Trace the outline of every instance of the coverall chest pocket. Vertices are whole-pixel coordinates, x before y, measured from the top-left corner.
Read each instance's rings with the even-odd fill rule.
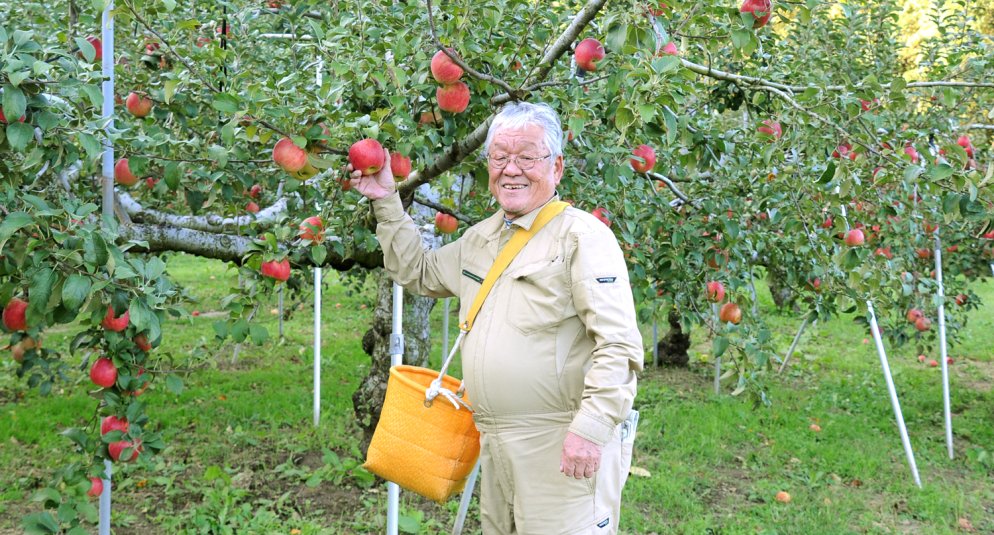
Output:
[[[527,335],[547,329],[559,323],[565,318],[571,293],[566,272],[566,264],[560,258],[552,261],[542,261],[521,266],[506,274],[511,283],[509,310],[509,322],[518,330]]]

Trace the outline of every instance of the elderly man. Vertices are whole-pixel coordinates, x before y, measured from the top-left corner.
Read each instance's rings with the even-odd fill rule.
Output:
[[[622,489],[630,466],[636,414],[632,409],[643,352],[627,270],[616,238],[604,224],[587,212],[569,206],[540,229],[521,250],[493,286],[461,348],[464,380],[481,436],[481,517],[484,534],[606,534],[617,533]],[[510,103],[494,117],[485,143],[490,189],[501,210],[465,231],[461,238],[434,251],[424,251],[416,226],[402,206],[389,165],[370,176],[350,169],[353,187],[372,201],[385,267],[396,282],[413,292],[438,298],[453,296],[460,297],[460,321],[464,320],[486,274],[517,228],[529,229],[544,206],[559,199],[555,190],[563,175],[562,132],[558,115],[545,104]]]

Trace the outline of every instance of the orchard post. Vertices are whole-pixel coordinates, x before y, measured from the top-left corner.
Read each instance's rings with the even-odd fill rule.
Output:
[[[943,395],[943,400],[946,444],[949,458],[954,459],[950,398],[950,392],[945,318],[944,303],[944,290],[942,268],[942,256],[941,241],[938,227],[934,232],[935,245],[934,250],[937,287],[939,301],[937,314],[938,318],[939,342]]]
[[[102,84],[102,118],[106,121],[105,125],[104,151],[102,157],[102,215],[104,228],[115,217],[114,210],[114,147],[109,134],[114,128],[114,60],[115,56],[114,41],[114,21],[113,14],[114,4],[113,0],[108,1],[102,14],[101,37],[101,63],[102,73],[105,78]],[[99,498],[99,518],[98,529],[99,535],[110,535],[111,525],[112,464],[110,460],[104,459],[104,466],[106,477],[103,481],[103,489]]]

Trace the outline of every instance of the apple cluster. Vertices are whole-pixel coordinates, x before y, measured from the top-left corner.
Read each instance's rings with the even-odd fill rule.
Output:
[[[457,64],[444,51],[440,50],[432,57],[430,68],[433,78],[442,85],[436,90],[436,99],[441,110],[453,113],[461,113],[468,107],[470,96],[470,91],[468,86],[460,80],[464,70]],[[457,53],[450,47],[447,51],[454,55]]]

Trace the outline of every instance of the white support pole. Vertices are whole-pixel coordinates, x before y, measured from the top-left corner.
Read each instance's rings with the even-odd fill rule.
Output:
[[[310,35],[300,35],[289,33],[262,33],[259,37],[270,39],[285,39],[302,40],[309,41],[315,39]]]
[[[813,312],[805,316],[804,320],[798,330],[778,370],[778,374],[782,373],[794,351],[809,321],[816,314]]]
[[[316,428],[319,424],[320,416],[321,382],[320,380],[321,368],[321,295],[322,291],[321,276],[321,268],[315,266],[314,271],[314,331],[313,335],[314,341],[313,400],[313,423]]]
[[[102,14],[101,43],[101,63],[102,73],[105,78],[102,84],[102,94],[103,98],[101,114],[106,123],[105,129],[106,133],[103,143],[104,151],[102,157],[102,215],[105,220],[112,220],[114,216],[114,181],[113,177],[114,159],[114,147],[109,134],[114,128],[114,61],[115,57],[114,36],[113,0],[108,1]],[[99,499],[99,516],[98,531],[99,535],[110,535],[111,525],[112,463],[108,460],[104,461],[106,478],[103,482],[104,487]]]
[[[715,359],[714,385],[715,395],[720,395],[721,357],[717,356]],[[720,323],[718,311],[718,304],[713,302],[712,307],[713,321],[716,328],[720,328]]]
[[[449,332],[450,298],[444,298],[443,303],[442,330],[442,353],[441,353],[443,362],[449,351]]]
[[[104,460],[105,472],[107,477],[103,481],[103,489],[99,499],[99,535],[110,535],[111,498],[112,484],[112,463],[108,460]]]
[[[102,50],[102,73],[105,79],[102,83],[103,102],[102,107],[102,117],[106,122],[105,130],[106,134],[103,141],[104,151],[102,157],[102,217],[110,221],[114,216],[114,149],[110,136],[114,128],[114,60],[115,56],[114,39],[113,1],[109,0],[102,15],[102,32],[101,36]]]
[[[452,535],[461,535],[474,489],[480,468],[480,462],[478,458],[477,461],[467,480],[461,499],[456,521],[453,527]]]
[[[873,307],[872,302],[867,300],[871,331],[881,363],[892,406],[898,426],[901,439],[914,480],[918,488],[922,487],[913,452],[898,398],[883,345]]]
[[[392,330],[390,342],[391,358],[391,367],[403,364],[403,325],[402,321],[403,307],[403,288],[395,283],[393,287],[393,301]],[[399,519],[399,487],[396,483],[388,482],[387,527],[387,535],[398,535]]]
[[[660,360],[658,344],[658,321],[654,318],[653,325],[653,363],[655,367],[660,367]]]
[[[283,321],[284,313],[284,285],[280,285],[278,292],[278,325],[279,337],[282,339],[284,336],[284,319]]]
[[[944,416],[947,451],[950,459],[954,459],[951,412],[949,375],[947,357],[947,346],[944,307],[944,290],[942,270],[941,242],[938,227],[935,231],[935,247],[934,251],[937,286],[939,301],[937,314],[938,320],[940,356],[942,380]]]

